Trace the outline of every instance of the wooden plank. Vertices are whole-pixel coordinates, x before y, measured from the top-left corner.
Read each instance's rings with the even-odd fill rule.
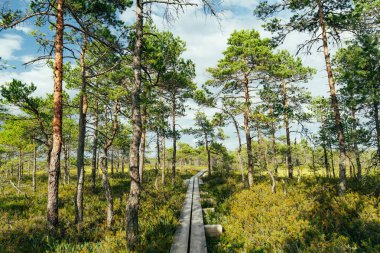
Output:
[[[208,171],[206,170],[201,170],[203,171],[199,171],[195,176],[196,177],[201,177]]]
[[[218,224],[213,224],[215,225],[206,225],[204,226],[205,232],[208,237],[211,237],[216,238],[221,236],[223,232],[223,228],[222,225]]]
[[[190,232],[191,221],[192,205],[193,195],[194,181],[195,177],[191,177],[193,178],[190,178],[187,190],[183,207],[181,212],[180,219],[180,223],[176,231],[171,249],[170,250],[171,253],[184,253],[188,252],[188,248]]]
[[[195,177],[194,182],[193,200],[192,211],[191,229],[190,240],[190,253],[207,253],[207,249],[205,233],[203,219],[202,209],[200,201],[199,186],[199,182],[198,177]]]

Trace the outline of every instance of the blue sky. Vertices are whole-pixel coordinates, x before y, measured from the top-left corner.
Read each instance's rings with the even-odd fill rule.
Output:
[[[159,29],[168,30],[179,36],[186,42],[188,51],[182,56],[195,62],[197,76],[195,80],[199,86],[210,77],[204,69],[215,66],[226,47],[226,43],[229,36],[234,30],[247,29],[257,29],[263,37],[270,37],[269,33],[263,30],[261,22],[253,16],[253,10],[257,4],[257,0],[224,0],[222,4],[222,12],[219,20],[204,15],[201,7],[188,8],[174,21],[169,24],[162,19],[162,8],[152,8],[152,18]],[[53,77],[51,69],[42,63],[24,67],[22,64],[36,56],[42,55],[33,37],[29,34],[34,28],[32,22],[26,22],[15,30],[1,31],[0,36],[0,56],[10,65],[15,67],[0,71],[0,85],[14,78],[27,82],[32,82],[38,87],[35,95],[42,96],[53,91]],[[309,83],[304,85],[308,86],[313,95],[328,96],[328,90],[327,79],[325,71],[323,56],[322,52],[314,52],[312,55],[302,56],[304,64],[313,67],[318,71],[314,78]],[[280,49],[286,48],[292,53],[296,53],[296,46],[305,39],[306,34],[295,34],[290,35]],[[188,106],[194,109],[188,109],[187,115],[179,120],[180,125],[184,128],[192,126],[194,115],[197,109],[191,101]],[[229,149],[237,148],[236,138],[232,125],[224,130],[231,137],[224,142]],[[126,23],[131,24],[135,18],[133,7],[122,14],[121,17]],[[183,136],[182,141],[195,144],[191,136]],[[26,0],[12,2],[13,6],[22,5],[29,1]],[[214,111],[210,109],[206,109],[210,116]]]

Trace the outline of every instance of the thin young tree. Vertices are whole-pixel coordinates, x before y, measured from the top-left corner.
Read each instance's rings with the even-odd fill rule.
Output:
[[[254,86],[260,83],[258,82],[266,72],[269,60],[272,54],[272,48],[271,41],[266,38],[262,39],[257,31],[253,30],[234,31],[228,40],[228,45],[227,50],[223,53],[225,57],[219,60],[217,67],[207,69],[212,75],[213,79],[208,82],[209,86],[219,87],[222,93],[231,95],[238,99],[243,99],[244,105],[244,129],[247,148],[248,166],[248,182],[250,188],[253,184],[253,171],[254,165],[252,147],[252,141],[250,123],[249,117],[252,103],[251,99]]]
[[[284,120],[287,148],[287,155],[288,177],[293,179],[293,167],[291,147],[290,126],[290,122],[297,117],[299,118],[304,112],[302,105],[308,102],[310,95],[301,87],[296,85],[302,82],[307,82],[315,72],[315,70],[308,67],[304,67],[300,58],[295,59],[288,51],[282,50],[273,55],[272,59],[270,75],[273,78],[280,84],[280,91],[282,103],[282,108]],[[275,91],[276,87],[274,87]]]

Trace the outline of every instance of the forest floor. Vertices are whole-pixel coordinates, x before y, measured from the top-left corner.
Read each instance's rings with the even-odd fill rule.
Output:
[[[208,192],[207,199],[213,198],[215,203],[203,202],[202,207],[214,207],[216,212],[205,214],[205,224],[221,224],[224,230],[223,235],[217,239],[208,238],[208,252],[319,252],[380,252],[380,213],[379,209],[380,175],[365,176],[360,183],[355,179],[348,179],[349,189],[345,195],[337,196],[336,192],[337,179],[310,176],[302,178],[300,182],[295,179],[284,184],[278,183],[276,193],[272,193],[270,179],[266,176],[255,178],[253,188],[249,189],[241,183],[241,176],[236,174],[223,177],[216,175],[204,179],[204,184],[202,190]]]
[[[251,190],[241,183],[241,176],[232,173],[228,175],[215,174],[210,177],[203,178],[204,183],[201,187],[202,208],[214,207],[216,212],[205,214],[205,224],[222,224],[224,229],[223,235],[217,239],[208,238],[208,252],[380,252],[379,175],[365,176],[359,184],[355,179],[349,179],[349,191],[343,196],[337,196],[335,187],[338,180],[310,175],[302,178],[300,182],[295,179],[284,184],[278,184],[276,193],[272,193],[269,176],[257,177]],[[46,175],[41,171],[38,177],[37,192],[33,193],[31,185],[31,177],[25,175],[20,188],[29,196],[18,195],[15,189],[9,185],[3,185],[0,194],[0,252],[125,252],[125,206],[129,183],[126,174],[116,173],[111,177],[111,182],[115,213],[113,229],[109,230],[105,227],[106,205],[100,178],[98,179],[95,193],[91,192],[88,184],[85,189],[85,220],[82,231],[78,232],[74,223],[74,207],[75,177],[69,185],[60,184],[60,226],[58,232],[50,235],[45,228],[46,196]],[[154,184],[154,170],[146,170],[139,216],[141,232],[141,244],[137,252],[169,252],[177,225],[186,189],[183,179],[190,177],[198,168],[184,172],[180,172],[175,186],[171,186],[169,175],[167,175],[167,186],[156,191]]]
[[[58,231],[53,234],[46,232],[46,210],[47,178],[44,172],[40,171],[37,178],[37,192],[33,192],[31,185],[31,176],[24,176],[20,187],[28,196],[18,195],[16,190],[9,184],[3,185],[0,194],[0,252],[96,252],[126,252],[125,235],[125,208],[129,187],[129,181],[126,174],[116,173],[110,178],[115,212],[113,227],[110,231],[106,226],[106,203],[100,178],[98,178],[95,192],[91,193],[89,180],[86,180],[84,200],[84,211],[85,219],[82,231],[78,231],[74,222],[75,213],[74,206],[74,197],[76,183],[73,170],[70,184],[60,184],[59,202],[59,213],[60,223]],[[190,176],[194,172],[189,170],[187,175],[180,172],[175,186],[171,186],[169,174],[167,178],[167,186],[156,191],[154,184],[154,170],[146,170],[141,198],[139,218],[141,234],[141,245],[137,252],[167,252],[170,248],[177,225],[186,189],[183,179]],[[91,175],[88,169],[85,175]],[[161,183],[161,174],[158,179]]]

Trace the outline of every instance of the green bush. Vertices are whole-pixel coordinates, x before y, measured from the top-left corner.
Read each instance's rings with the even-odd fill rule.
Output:
[[[218,188],[227,188],[235,192],[227,200],[219,199],[217,211],[221,213],[213,214],[207,218],[211,222],[221,222],[225,230],[224,234],[216,241],[210,240],[209,251],[214,252],[380,252],[380,214],[378,208],[378,197],[369,196],[356,192],[349,192],[342,196],[336,196],[335,182],[326,181],[322,182],[315,179],[307,179],[304,183],[298,184],[292,181],[287,187],[287,195],[280,191],[274,194],[271,191],[269,183],[256,180],[255,185],[250,189],[241,190],[238,184],[227,183],[232,179],[225,181],[218,180],[224,184]]]

